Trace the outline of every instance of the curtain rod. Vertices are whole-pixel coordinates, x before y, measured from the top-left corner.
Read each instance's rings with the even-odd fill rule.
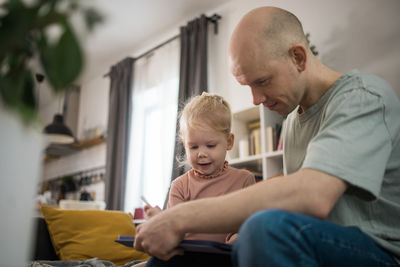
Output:
[[[146,56],[150,54],[156,50],[167,44],[180,37],[180,34],[176,35],[160,44],[152,48],[136,57],[133,59],[136,60]]]
[[[180,37],[180,34],[177,34],[169,39],[154,47],[136,57],[134,57],[134,60],[136,60],[146,56],[150,54],[156,50],[167,44],[176,39]],[[211,17],[207,17],[207,20],[214,24],[214,33],[217,34],[218,32],[218,20],[221,19],[221,16],[217,14],[213,14]],[[110,72],[104,74],[103,77],[104,78],[109,76]]]

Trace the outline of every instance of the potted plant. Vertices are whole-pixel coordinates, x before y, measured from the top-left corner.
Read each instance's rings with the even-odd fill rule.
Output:
[[[1,240],[0,253],[1,265],[8,266],[24,266],[32,254],[30,250],[34,209],[33,200],[37,190],[39,173],[41,168],[41,156],[44,146],[40,125],[37,118],[37,100],[35,96],[35,77],[38,72],[45,76],[48,83],[55,92],[60,92],[70,87],[80,74],[83,68],[83,52],[70,20],[71,15],[83,18],[84,24],[89,33],[102,17],[93,9],[81,6],[77,1],[63,0],[35,0],[31,1],[13,0],[7,0],[0,5],[0,164],[0,211],[3,216],[0,230]],[[33,64],[34,60],[40,64]]]

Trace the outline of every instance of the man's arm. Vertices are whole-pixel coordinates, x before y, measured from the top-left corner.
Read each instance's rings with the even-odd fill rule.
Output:
[[[319,218],[325,218],[348,186],[344,181],[325,173],[311,169],[302,169],[295,173],[282,178],[267,180],[223,196],[202,199],[181,204],[157,215],[138,227],[135,243],[135,248],[144,251],[161,259],[166,259],[183,252],[175,248],[183,238],[185,233],[216,233],[237,231],[242,223],[255,212],[268,209],[280,209],[304,214]]]

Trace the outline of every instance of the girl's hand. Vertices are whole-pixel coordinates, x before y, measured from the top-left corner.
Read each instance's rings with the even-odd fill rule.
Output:
[[[233,244],[238,237],[238,234],[236,233],[232,234],[229,234],[226,239],[225,243],[228,244],[233,245]]]
[[[153,207],[149,205],[145,205],[144,207],[144,211],[147,219],[149,219],[161,212],[162,212],[161,208],[158,206]]]

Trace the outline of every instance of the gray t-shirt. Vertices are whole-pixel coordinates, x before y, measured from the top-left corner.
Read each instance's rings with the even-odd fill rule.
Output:
[[[343,76],[323,95],[319,101],[302,114],[298,114],[298,108],[288,115],[284,125],[284,157],[285,173],[290,174],[302,168],[310,168],[324,172],[337,177],[347,182],[349,187],[328,216],[327,220],[345,226],[357,226],[365,233],[372,237],[375,241],[397,258],[398,263],[400,258],[400,102],[390,85],[380,78],[353,70]]]

